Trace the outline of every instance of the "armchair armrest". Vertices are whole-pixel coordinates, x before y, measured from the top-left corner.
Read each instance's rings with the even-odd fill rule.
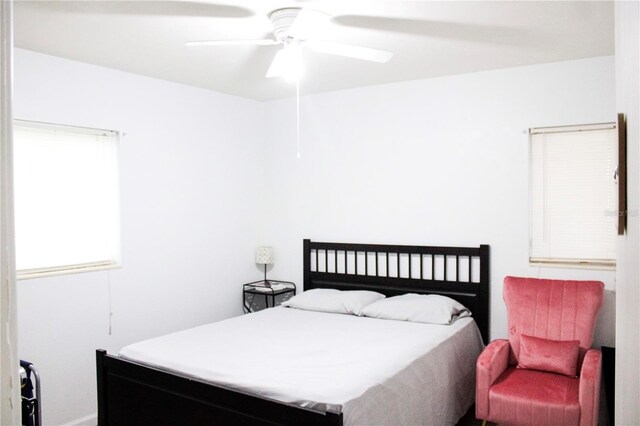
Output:
[[[508,340],[499,339],[491,342],[479,356],[476,365],[476,417],[480,419],[487,419],[489,414],[489,389],[499,376],[506,370],[509,360],[510,345]]]
[[[598,422],[601,375],[601,354],[600,350],[594,349],[589,349],[585,354],[579,378],[579,393],[580,415],[580,426],[595,426]]]

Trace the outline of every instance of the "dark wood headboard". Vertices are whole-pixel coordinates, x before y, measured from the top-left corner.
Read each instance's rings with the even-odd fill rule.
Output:
[[[482,245],[475,247],[442,247],[395,245],[317,242],[304,239],[304,289],[325,288],[333,288],[343,290],[372,290],[391,296],[407,293],[430,294],[438,294],[447,296],[457,300],[471,310],[485,343],[489,342],[489,301],[490,279],[489,245]]]

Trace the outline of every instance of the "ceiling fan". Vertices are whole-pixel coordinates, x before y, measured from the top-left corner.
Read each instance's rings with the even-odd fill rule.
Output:
[[[387,62],[394,54],[389,51],[359,46],[338,42],[334,42],[317,39],[314,34],[330,19],[331,15],[310,8],[294,7],[287,7],[274,10],[268,16],[272,23],[274,38],[251,40],[219,40],[191,41],[186,43],[187,46],[255,45],[261,46],[278,45],[283,45],[283,49],[277,52],[266,74],[266,78],[283,77],[288,80],[298,81],[302,72],[302,61],[301,50],[303,46],[313,51],[328,54],[381,63]]]

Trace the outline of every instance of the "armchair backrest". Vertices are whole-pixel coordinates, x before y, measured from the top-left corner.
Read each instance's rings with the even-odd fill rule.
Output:
[[[504,279],[503,297],[507,308],[509,338],[511,349],[511,364],[516,364],[519,356],[521,334],[553,340],[580,340],[579,366],[584,354],[592,345],[597,315],[603,303],[603,294],[604,284],[599,281],[574,281],[510,277]]]

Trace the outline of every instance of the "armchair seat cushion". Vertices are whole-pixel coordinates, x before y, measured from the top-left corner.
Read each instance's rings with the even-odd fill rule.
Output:
[[[526,425],[556,425],[579,424],[580,416],[579,393],[579,379],[562,375],[532,370],[518,369],[510,366],[495,382],[489,391],[489,401],[490,411],[488,420],[507,425],[511,424]]]

